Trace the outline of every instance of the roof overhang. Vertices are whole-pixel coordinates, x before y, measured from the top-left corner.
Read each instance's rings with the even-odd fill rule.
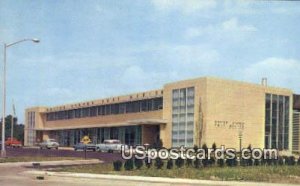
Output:
[[[130,120],[126,122],[120,123],[114,123],[98,124],[88,125],[84,124],[76,126],[66,126],[56,127],[40,128],[38,128],[34,130],[41,131],[45,131],[62,130],[75,129],[92,128],[96,128],[115,127],[124,127],[129,126],[148,125],[159,125],[166,124],[167,122],[166,120],[158,119],[139,119],[137,120]]]

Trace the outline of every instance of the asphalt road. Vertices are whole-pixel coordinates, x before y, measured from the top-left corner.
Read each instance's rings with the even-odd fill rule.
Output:
[[[55,157],[80,157],[84,158],[85,156],[85,152],[83,151],[78,151],[62,149],[55,150],[57,149],[49,149],[29,148],[6,148],[8,158],[9,157],[20,157],[29,156],[33,157],[34,156]],[[86,153],[86,157],[89,158],[95,159],[99,159],[105,162],[106,163],[110,163],[116,160],[122,160],[121,155],[120,153],[111,153],[99,152],[87,151]]]

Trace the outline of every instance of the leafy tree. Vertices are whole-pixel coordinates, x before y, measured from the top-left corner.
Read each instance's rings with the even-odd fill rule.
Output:
[[[24,142],[24,125],[22,124],[18,124],[17,116],[13,118],[14,124],[13,129],[14,129],[13,133],[13,137],[20,141]],[[11,129],[12,115],[7,115],[5,119],[5,139],[11,137]],[[2,127],[0,127],[0,136],[2,139]],[[2,121],[1,119],[0,125],[2,125]]]

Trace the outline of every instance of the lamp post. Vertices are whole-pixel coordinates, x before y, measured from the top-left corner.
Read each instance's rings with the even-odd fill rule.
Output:
[[[37,39],[24,39],[11,43],[8,44],[4,43],[4,49],[3,72],[3,96],[2,113],[2,137],[1,152],[1,156],[2,158],[6,157],[5,142],[5,116],[6,98],[6,52],[7,48],[22,42],[29,41],[31,41],[37,43],[41,41]]]

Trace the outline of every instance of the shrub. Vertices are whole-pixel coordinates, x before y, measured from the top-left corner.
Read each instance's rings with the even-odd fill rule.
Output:
[[[143,161],[140,159],[135,159],[134,162],[135,167],[138,169],[140,169],[143,165]]]
[[[295,157],[293,156],[289,156],[288,158],[287,156],[286,163],[284,164],[291,166],[295,165],[296,164]]]
[[[227,166],[232,167],[237,166],[237,161],[236,157],[232,159],[227,159],[226,162]]]
[[[152,166],[152,160],[150,159],[149,163],[147,158],[146,160],[145,158],[145,164],[148,169]]]
[[[247,160],[247,166],[253,166],[253,159],[251,158]]]
[[[247,166],[248,160],[246,159],[242,159],[244,158],[240,159],[240,165],[243,166]]]
[[[120,171],[122,166],[122,161],[118,160],[113,162],[114,171]]]
[[[217,143],[214,143],[212,144],[212,148],[215,152],[217,147],[216,144]]]
[[[134,167],[133,160],[132,159],[128,159],[128,161],[127,159],[124,165],[125,170],[132,170]]]
[[[208,148],[206,144],[204,143],[202,146],[202,150],[203,148],[206,154],[208,153]]]
[[[199,159],[197,157],[194,161],[194,167],[196,168],[200,168],[200,163],[201,163]]]
[[[180,157],[176,159],[175,162],[176,166],[179,168],[181,168],[184,164],[184,160]]]
[[[173,167],[173,160],[171,159],[170,158],[167,162],[167,169],[172,169]]]
[[[196,153],[198,150],[198,146],[196,145],[195,144],[193,148]]]
[[[162,160],[159,158],[158,157],[155,161],[155,166],[157,169],[161,169],[162,168],[164,164]]]
[[[210,164],[210,159],[209,161],[206,157],[205,159],[202,159],[202,163],[204,167],[208,167]]]
[[[209,161],[209,164],[210,166],[215,165],[216,161],[217,160],[213,157],[211,157]]]
[[[225,159],[218,159],[217,162],[217,164],[219,167],[223,167],[225,163],[224,160]]]
[[[191,159],[187,159],[186,162],[186,166],[188,167],[192,166],[193,160]]]
[[[297,162],[297,165],[300,165],[300,155]]]
[[[259,159],[255,159],[253,165],[258,166],[260,165],[260,160]]]
[[[284,165],[284,159],[282,157],[278,157],[277,161],[277,165]]]
[[[208,160],[207,156],[208,152],[208,148],[206,144],[204,143],[202,146],[202,148],[205,152],[205,156],[206,154],[205,159],[202,160],[202,163],[204,167],[206,167],[210,165],[212,163]]]
[[[273,159],[267,159],[266,162],[268,166],[269,164],[269,166],[273,165]]]
[[[267,160],[262,158],[261,161],[261,165],[266,165],[267,164]]]
[[[253,161],[252,157],[248,159],[246,164],[248,165],[246,166],[252,166],[253,165]],[[252,148],[250,143],[248,147],[249,150],[249,154],[252,154]]]

